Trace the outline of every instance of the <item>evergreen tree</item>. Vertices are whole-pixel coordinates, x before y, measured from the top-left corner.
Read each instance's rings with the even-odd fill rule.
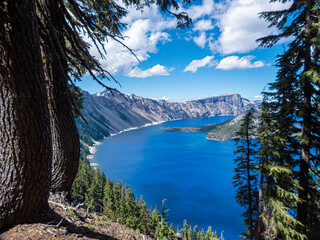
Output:
[[[301,224],[297,224],[298,231],[302,234],[311,236],[317,230],[312,228],[311,219],[314,214],[314,210],[316,199],[319,191],[317,186],[316,178],[313,174],[314,170],[314,166],[318,166],[318,159],[314,157],[313,151],[316,151],[319,140],[319,117],[315,113],[319,112],[319,105],[315,100],[319,98],[319,25],[319,2],[316,0],[306,0],[302,1],[294,0],[289,8],[284,10],[267,12],[262,13],[261,16],[269,22],[270,26],[279,28],[279,34],[265,37],[260,40],[261,46],[270,47],[285,37],[293,37],[293,41],[289,44],[287,50],[277,58],[280,63],[279,73],[284,75],[280,77],[284,82],[292,82],[295,87],[294,94],[298,97],[299,101],[293,103],[292,107],[289,108],[290,114],[296,115],[296,123],[301,126],[299,136],[300,159],[297,163],[299,170],[298,180],[299,184],[298,192],[300,200],[297,206],[296,217]],[[275,86],[275,90],[281,94],[281,86]]]
[[[181,232],[181,237],[183,240],[187,240],[188,238],[189,224],[188,226],[187,220],[184,220],[183,225],[182,234]]]
[[[157,228],[158,230],[158,234],[156,235],[158,239],[163,240],[174,240],[178,239],[176,238],[174,230],[173,230],[168,227],[168,224],[162,217],[159,223]]]
[[[198,234],[199,236],[198,226],[196,226],[198,225],[194,226],[193,231],[193,239],[196,240],[201,240],[197,237],[199,237]]]
[[[187,232],[187,240],[193,240],[194,238],[193,239],[193,234],[192,227],[190,226]]]
[[[260,165],[259,169],[260,173],[259,206],[259,216],[256,239],[262,239],[263,236],[268,239],[299,239],[304,238],[295,229],[297,222],[289,211],[296,205],[298,198],[294,190],[295,182],[292,176],[292,168],[288,163],[284,161],[290,155],[285,151],[286,143],[287,143],[281,134],[277,131],[279,122],[271,118],[265,104],[263,104],[263,111],[261,115],[261,120],[260,133],[258,138],[260,145],[259,153],[260,157]]]
[[[128,185],[126,183],[125,188],[125,194],[124,198],[125,204],[125,210],[124,210],[126,214],[125,221],[125,225],[133,229],[137,229],[139,224],[140,218],[139,213],[140,213],[137,205],[135,199],[134,195]]]
[[[170,228],[170,233],[174,235],[174,237],[176,232],[173,225],[171,222],[170,226],[169,230]]]
[[[104,186],[103,185],[103,179],[99,169],[95,170],[90,188],[89,188],[86,196],[85,203],[89,206],[91,206],[98,211],[102,211],[103,210],[102,203]]]
[[[205,240],[214,240],[216,236],[216,234],[212,231],[212,227],[210,226],[209,226],[206,232]]]
[[[157,207],[154,207],[156,208],[152,211],[151,216],[152,221],[151,222],[152,235],[155,236],[158,231],[159,233],[158,226],[159,221],[160,223],[161,217],[157,209]]]
[[[90,166],[88,161],[87,160],[85,156],[80,162],[79,169],[76,177],[73,183],[73,185],[71,191],[72,195],[76,197],[84,199],[86,194],[87,194],[88,189],[90,188],[93,175],[93,172]]]
[[[109,218],[114,221],[115,219],[116,221],[116,214],[115,216],[116,210],[116,203],[114,193],[114,183],[108,178],[106,181],[104,189],[104,196],[103,200],[104,208],[104,212],[108,217]]]
[[[165,220],[166,222],[167,220],[167,212],[169,211],[166,207],[165,205],[166,199],[163,199],[162,201],[161,214],[161,218]]]
[[[39,34],[40,27],[36,17],[36,10],[34,1],[30,0],[13,1],[3,0],[0,4],[0,54],[1,58],[0,71],[0,168],[0,230],[10,225],[35,220],[40,212],[46,210],[48,206],[47,200],[50,183],[51,163],[52,152],[51,145],[50,119],[42,64]]]
[[[236,134],[237,137],[236,142],[237,148],[235,152],[236,156],[235,161],[236,166],[235,171],[233,186],[237,188],[236,199],[240,205],[246,209],[242,215],[244,218],[244,223],[248,226],[247,233],[243,233],[243,238],[252,240],[254,236],[254,230],[256,226],[257,216],[258,190],[257,192],[257,175],[255,171],[256,165],[256,148],[257,146],[254,140],[252,139],[255,135],[254,130],[254,111],[252,107],[242,120],[240,130]]]
[[[139,229],[145,234],[150,234],[150,233],[152,222],[151,216],[149,211],[147,210],[145,201],[144,200],[142,196],[141,195],[138,203],[139,211]]]
[[[200,231],[200,233],[198,239],[203,240],[201,239],[205,239],[205,233],[203,229]]]
[[[176,233],[180,233],[179,225],[178,223]]]
[[[52,156],[51,189],[52,192],[65,192],[69,194],[73,182],[77,173],[79,163],[80,145],[77,129],[74,118],[74,108],[78,108],[77,107],[69,86],[69,71],[68,60],[65,58],[66,40],[64,36],[65,30],[64,26],[65,20],[64,15],[60,13],[64,10],[62,1],[58,0],[54,1],[50,0],[35,0],[36,4],[39,22],[41,21],[40,42],[42,53],[43,66],[47,88],[47,93],[50,117],[50,125],[52,140],[52,148],[53,152]]]

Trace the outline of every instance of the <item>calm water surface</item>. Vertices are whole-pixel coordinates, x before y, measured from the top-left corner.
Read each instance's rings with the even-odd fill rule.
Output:
[[[176,225],[183,226],[183,220],[187,219],[190,226],[198,225],[198,229],[207,229],[209,225],[219,233],[223,230],[226,240],[240,239],[239,234],[245,229],[241,219],[241,209],[234,199],[235,192],[231,185],[234,167],[233,162],[234,141],[225,142],[207,141],[204,133],[187,133],[167,132],[161,129],[166,126],[200,126],[212,123],[221,123],[230,117],[213,117],[208,119],[183,120],[168,122],[162,124],[131,131],[106,139],[102,145],[98,146],[94,161],[98,163],[101,170],[105,172],[106,176],[116,181],[121,180],[129,184],[136,196],[142,195],[149,206],[157,205],[160,209],[162,199],[167,199],[166,205],[169,210],[169,221]]]

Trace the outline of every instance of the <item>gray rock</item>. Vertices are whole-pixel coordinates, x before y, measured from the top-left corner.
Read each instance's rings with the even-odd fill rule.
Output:
[[[241,97],[239,94],[227,94],[204,99],[185,102],[169,102],[162,100],[156,100],[140,97],[133,94],[122,94],[116,93],[112,94],[106,91],[102,93],[91,95],[84,91],[84,100],[83,104],[84,108],[82,112],[85,118],[93,125],[111,134],[117,133],[125,129],[142,126],[146,124],[154,122],[167,121],[178,119],[205,118],[215,116],[234,116],[245,112],[252,107],[259,108],[260,102],[250,101]]]

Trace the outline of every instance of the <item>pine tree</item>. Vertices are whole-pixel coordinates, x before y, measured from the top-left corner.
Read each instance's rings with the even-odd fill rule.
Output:
[[[109,218],[114,221],[115,219],[116,221],[116,214],[115,216],[116,210],[116,203],[114,193],[114,183],[108,178],[106,181],[104,189],[103,206],[104,204],[104,212],[108,217]]]
[[[286,143],[288,143],[277,130],[280,121],[276,121],[270,117],[266,102],[263,105],[263,111],[261,115],[261,123],[259,131],[260,133],[258,139],[260,146],[259,152],[260,160],[260,164],[259,168],[260,176],[259,203],[258,211],[259,217],[257,226],[256,239],[279,239],[302,239],[303,237],[295,229],[297,222],[289,211],[296,205],[298,198],[294,190],[295,188],[295,182],[292,176],[292,168],[289,163],[290,150],[286,148]]]
[[[95,210],[99,211],[99,212],[103,210],[102,202],[103,196],[103,192],[104,188],[103,183],[103,179],[99,169],[95,170],[95,171],[93,176],[91,185],[87,192],[85,202],[88,206],[92,206]]]
[[[125,208],[126,210],[124,195],[124,188],[123,183],[124,182],[120,181],[116,184],[115,191],[115,195],[114,193],[116,205],[116,218],[119,223],[124,224],[125,224],[127,214]]]
[[[214,240],[215,235],[213,231],[212,232],[212,228],[213,227],[209,226],[206,232],[205,240]]]
[[[193,239],[196,240],[200,240],[198,235],[199,235],[198,227],[196,224],[193,229]]]
[[[199,238],[197,239],[202,239],[200,240],[205,239],[205,233],[203,229],[200,231]]]
[[[133,229],[137,229],[139,224],[140,218],[139,213],[140,213],[137,205],[135,199],[134,195],[128,185],[126,183],[125,188],[125,194],[124,198],[125,206],[125,210],[124,210],[126,214],[125,221],[125,225]]]
[[[257,175],[255,171],[256,165],[256,146],[255,140],[251,139],[255,136],[254,129],[254,110],[250,108],[250,111],[246,114],[242,120],[240,130],[236,134],[237,137],[236,142],[237,148],[235,152],[236,156],[235,161],[236,166],[235,171],[233,186],[237,188],[236,199],[240,205],[246,209],[242,215],[244,218],[244,223],[248,226],[247,233],[242,234],[244,238],[252,240],[254,236],[254,230],[256,225],[257,217],[257,204],[258,200],[257,181]]]
[[[177,237],[176,236],[175,234],[176,232],[172,223],[170,225],[170,229],[169,227],[170,231],[169,235],[170,239],[173,238]]]
[[[88,161],[85,156],[80,162],[79,169],[76,177],[73,183],[73,185],[71,191],[72,195],[76,197],[84,199],[87,192],[90,187],[92,181],[93,173]]]
[[[156,237],[160,240],[177,240],[174,230],[168,227],[168,224],[162,217],[159,223],[157,228],[158,234],[156,234]]]
[[[29,0],[13,1],[5,0],[0,2],[0,54],[1,58],[0,71],[0,175],[0,230],[4,227],[14,224],[34,220],[40,212],[46,210],[50,181],[52,149],[51,144],[50,122],[44,75],[42,64],[39,34],[39,23],[36,18],[36,10],[34,1]]]
[[[188,240],[188,236],[189,226],[186,219],[185,221],[184,219],[182,232],[181,234],[181,238],[184,240]]]
[[[139,229],[145,234],[150,234],[150,233],[152,222],[151,216],[149,211],[147,210],[145,201],[144,200],[142,196],[141,195],[138,203],[139,213]]]
[[[152,235],[155,236],[157,235],[155,234],[159,231],[157,229],[158,225],[159,221],[160,223],[161,217],[157,209],[157,207],[154,207],[156,208],[152,211],[151,216],[152,221],[151,223]]]
[[[194,238],[193,239],[193,234],[192,227],[190,226],[187,232],[187,240],[193,240]]]
[[[294,92],[300,100],[290,109],[296,109],[289,114],[297,115],[296,122],[301,125],[300,132],[299,146],[300,150],[300,158],[298,162],[299,172],[298,180],[299,184],[298,192],[300,200],[297,207],[296,218],[301,224],[297,225],[299,232],[306,235],[310,235],[317,230],[310,227],[310,219],[314,211],[311,209],[315,206],[310,200],[318,193],[317,184],[314,180],[315,176],[312,174],[313,166],[317,166],[318,160],[313,153],[318,147],[319,137],[319,117],[314,113],[319,112],[318,103],[314,100],[319,98],[319,30],[318,26],[319,20],[319,2],[316,0],[307,0],[301,1],[295,0],[287,10],[265,12],[260,15],[269,22],[270,26],[278,28],[279,34],[265,37],[260,40],[261,46],[271,47],[281,39],[287,37],[293,37],[293,41],[289,44],[287,49],[283,54],[278,57],[279,61],[287,64],[281,64],[278,72],[287,73],[287,77],[283,78],[286,82],[291,81],[297,87]]]
[[[166,222],[167,220],[167,212],[169,211],[166,207],[165,205],[166,199],[164,199],[162,200],[161,213],[161,218],[165,220]]]
[[[52,145],[53,153],[52,157],[51,192],[61,192],[70,193],[71,187],[77,173],[79,162],[80,146],[78,133],[74,118],[74,109],[76,105],[69,87],[69,72],[68,61],[65,57],[66,41],[64,37],[64,26],[65,20],[64,15],[59,13],[63,12],[63,6],[62,1],[42,0],[36,0],[36,4],[38,16],[41,28],[40,34],[43,66],[47,88],[47,92],[50,116],[50,125],[52,140]]]

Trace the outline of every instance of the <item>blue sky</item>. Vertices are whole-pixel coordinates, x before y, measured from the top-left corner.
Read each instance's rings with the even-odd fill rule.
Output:
[[[176,20],[169,16],[162,15],[155,5],[145,9],[142,13],[132,8],[129,9],[127,17],[122,20],[129,26],[123,33],[125,37],[124,43],[134,51],[140,60],[140,64],[130,52],[114,41],[110,40],[105,43],[107,54],[105,61],[99,55],[97,49],[91,47],[91,53],[100,59],[103,67],[114,75],[117,80],[121,83],[122,87],[108,81],[104,82],[111,87],[115,87],[122,92],[157,99],[165,99],[169,101],[184,101],[208,97],[228,93],[240,93],[243,97],[254,100],[261,99],[261,93],[269,82],[274,81],[277,69],[274,67],[277,54],[282,53],[285,47],[285,42],[277,45],[270,49],[257,49],[256,39],[276,32],[276,30],[268,28],[266,23],[257,17],[259,12],[287,8],[289,4],[271,3],[267,0],[229,0],[225,1],[203,0],[198,0],[189,6],[181,6],[181,10],[186,12],[193,20],[193,24],[187,30],[175,29]],[[77,85],[91,93],[102,92],[103,88],[87,75]]]

